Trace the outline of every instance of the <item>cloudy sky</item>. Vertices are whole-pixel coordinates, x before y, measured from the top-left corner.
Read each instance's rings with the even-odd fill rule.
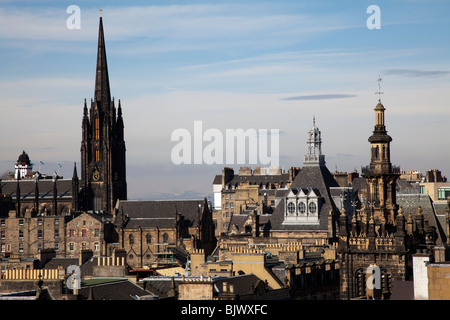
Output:
[[[450,95],[450,2],[443,0],[262,1],[258,0],[148,1],[16,1],[0,0],[0,172],[12,171],[19,154],[25,149],[37,169],[40,161],[45,162],[40,171],[50,174],[57,170],[67,178],[71,177],[74,162],[80,163],[81,124],[83,101],[93,98],[99,13],[101,7],[105,34],[111,91],[116,100],[121,99],[124,116],[127,153],[127,179],[130,199],[148,199],[178,197],[198,197],[211,193],[213,177],[221,172],[223,164],[174,165],[170,154],[177,142],[171,141],[171,134],[181,127],[194,134],[194,121],[201,121],[203,130],[216,129],[224,133],[228,129],[276,129],[280,131],[279,142],[280,164],[285,171],[291,166],[301,166],[306,149],[306,133],[311,128],[313,115],[322,133],[324,152],[329,170],[352,171],[370,163],[369,138],[374,126],[374,108],[378,101],[378,75],[382,78],[381,99],[385,107],[388,133],[392,136],[391,161],[405,170],[426,170],[437,168],[449,177]],[[66,24],[72,13],[66,11],[71,4],[80,7],[80,29],[69,29]],[[367,22],[374,12],[366,13],[371,4],[380,7],[380,29],[368,29]],[[237,169],[246,163],[228,165]]]

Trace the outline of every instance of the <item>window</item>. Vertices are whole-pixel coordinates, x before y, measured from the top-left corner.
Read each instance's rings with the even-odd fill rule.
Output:
[[[22,253],[23,251],[23,244],[21,243],[19,243],[19,252]]]
[[[38,225],[42,225],[42,218],[38,218]]]
[[[83,220],[83,226],[87,225],[86,224],[86,220]]]
[[[19,239],[22,239],[23,237],[23,230],[19,230]]]
[[[69,246],[69,250],[72,251],[74,250],[74,243],[70,243]]]
[[[54,234],[54,238],[59,238],[59,229],[56,229],[55,227]]]
[[[151,242],[151,234],[147,233],[146,236],[146,240],[147,244],[150,244]]]
[[[60,243],[56,242],[55,241],[54,246],[55,251],[59,251],[59,244]]]
[[[99,251],[99,243],[95,242],[97,243],[94,243],[94,249],[95,251]]]
[[[74,231],[75,230],[71,229],[69,231],[69,237],[74,237]]]
[[[54,221],[54,225],[59,225],[59,219],[55,219]]]
[[[447,200],[448,197],[450,197],[450,188],[448,187],[442,187],[438,188],[438,200]]]
[[[317,210],[317,208],[316,203],[312,202],[310,202],[308,206],[309,212],[311,214],[315,214]]]
[[[82,237],[86,237],[87,233],[87,231],[88,230],[84,229],[82,231]]]
[[[287,206],[287,210],[289,214],[293,214],[295,211],[295,203],[291,202],[289,202]]]
[[[1,227],[2,226],[5,226],[5,221],[3,218],[0,222]]]
[[[2,230],[0,233],[0,235],[1,239],[5,239],[6,237],[6,231]]]
[[[168,235],[169,234],[165,233],[163,235],[163,241],[164,243],[168,243]]]
[[[95,139],[98,140],[99,140],[100,131],[99,118],[97,114],[95,117]]]
[[[23,219],[19,219],[19,225],[22,226],[23,226]]]
[[[43,232],[40,228],[37,233],[37,237],[38,239],[42,238],[43,234]]]
[[[306,204],[304,202],[300,202],[299,205],[299,210],[300,214],[305,214],[306,212]]]
[[[100,231],[97,227],[94,231],[94,234],[97,238],[100,234]]]
[[[131,233],[129,236],[129,244],[134,244],[134,237]]]

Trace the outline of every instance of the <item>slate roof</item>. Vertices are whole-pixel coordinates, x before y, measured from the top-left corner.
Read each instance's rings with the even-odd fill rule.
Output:
[[[197,226],[199,215],[199,204],[201,207],[201,213],[205,204],[205,200],[177,200],[133,201],[127,200],[129,201],[119,201],[118,214],[116,218],[115,224],[119,226],[121,225],[122,214],[124,215],[128,215],[128,219],[125,223],[124,228],[151,228],[155,227],[166,228],[174,227],[175,223],[175,213],[177,212],[183,216],[186,224],[189,226]]]
[[[21,199],[35,199],[35,180],[19,180],[20,193]],[[57,198],[72,198],[72,179],[62,179],[56,181],[57,191]],[[53,181],[50,179],[43,179],[38,181],[39,195],[40,199],[47,198],[53,198]],[[17,180],[2,180],[0,183],[2,193],[10,194],[13,199],[16,199]]]
[[[79,293],[82,299],[84,300],[88,299],[91,292],[93,296],[93,300],[137,300],[143,296],[148,296],[152,294],[150,292],[143,289],[142,288],[126,279],[117,279],[117,281],[101,283],[99,284],[84,286],[79,289]]]
[[[328,224],[328,214],[331,209],[336,210],[335,205],[332,199],[329,188],[332,187],[340,187],[326,166],[316,165],[311,166],[304,166],[291,185],[291,189],[295,188],[299,189],[304,188],[317,188],[323,198],[322,206],[319,215],[319,225],[307,225],[297,224],[283,225],[285,209],[284,201],[280,201],[270,219],[271,227],[272,232],[289,230],[296,231],[308,230],[319,231],[326,231]]]
[[[406,219],[408,219],[410,213],[413,217],[416,215],[418,206],[422,207],[422,213],[425,220],[428,220],[429,225],[436,228],[438,235],[436,242],[437,245],[441,245],[446,242],[446,238],[445,231],[446,227],[445,220],[445,215],[440,214],[436,214],[433,203],[429,195],[419,194],[397,194],[397,204],[402,207],[404,214]]]
[[[223,292],[223,283],[226,283],[230,285],[233,285],[234,289],[234,294],[242,295],[251,294],[253,293],[253,289],[256,285],[258,281],[263,281],[254,274],[243,274],[245,275],[232,276],[234,277],[219,278],[214,281],[215,285],[215,291],[219,294]]]
[[[415,193],[419,193],[419,187],[417,184],[413,184],[408,181],[404,179],[397,179],[396,184],[396,185],[398,192],[396,193],[408,194]],[[355,191],[360,192],[365,189],[366,189],[366,179],[361,177],[360,177],[353,179],[352,186]]]
[[[244,226],[245,222],[249,219],[249,215],[247,214],[234,214],[231,219],[229,224],[228,231],[231,231],[234,226],[240,233],[241,233],[245,231],[245,227]],[[259,215],[259,223],[260,225],[265,225],[270,221],[271,215]],[[266,227],[268,226],[264,226],[264,229],[268,228]]]

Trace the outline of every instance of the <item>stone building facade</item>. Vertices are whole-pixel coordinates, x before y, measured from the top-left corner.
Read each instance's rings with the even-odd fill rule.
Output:
[[[66,223],[65,231],[66,257],[78,257],[83,250],[89,250],[93,252],[93,255],[99,257],[107,255],[107,244],[114,241],[114,226],[112,223],[112,214],[103,213],[83,212]]]
[[[32,216],[30,208],[23,216],[16,216],[15,210],[10,211],[10,216],[0,218],[0,233],[1,255],[8,256],[12,254],[17,254],[23,257],[32,257],[44,248],[53,248],[59,256],[65,256],[65,228],[66,216]]]
[[[211,209],[209,203],[205,200],[177,200],[155,201],[119,201],[115,223],[118,234],[119,247],[125,250],[127,263],[132,269],[172,265],[185,265],[190,252],[194,249],[203,249],[208,253],[212,252],[216,244],[216,239],[214,235],[214,228]]]

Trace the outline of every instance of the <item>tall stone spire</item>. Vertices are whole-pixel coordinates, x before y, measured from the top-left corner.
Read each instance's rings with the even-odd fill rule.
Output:
[[[102,101],[108,105],[110,104],[111,98],[109,83],[108,69],[107,64],[106,52],[103,27],[102,17],[100,17],[99,25],[98,44],[95,85],[94,101]]]
[[[117,199],[126,199],[126,162],[125,155],[124,128],[122,116],[122,108],[119,101],[119,109],[117,115],[114,101],[111,97],[102,18],[100,16],[99,25],[95,85],[94,99],[91,100],[91,106],[88,114],[86,101],[84,102],[82,128],[81,163],[81,184],[79,205],[81,210],[89,210],[113,212]],[[73,188],[76,195],[78,182],[74,180]],[[72,205],[77,209],[77,202]]]

